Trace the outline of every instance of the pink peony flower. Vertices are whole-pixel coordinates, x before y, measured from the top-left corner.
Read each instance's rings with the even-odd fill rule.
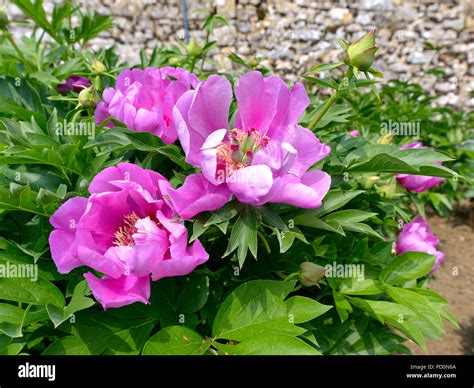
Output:
[[[240,202],[259,206],[269,202],[284,203],[304,208],[318,208],[331,183],[330,175],[316,169],[308,171],[310,167],[330,153],[330,146],[321,143],[311,131],[297,124],[309,103],[309,99],[302,84],[298,83],[290,90],[279,77],[263,77],[260,72],[254,71],[241,77],[235,87],[237,111],[233,125],[229,124],[229,109],[233,97],[231,83],[224,76],[212,75],[194,90],[186,92],[176,104],[173,115],[181,144],[185,152],[187,162],[201,169],[201,173],[189,176],[179,190],[171,190],[175,207],[182,217],[191,217],[202,211],[219,209],[235,195]]]
[[[428,223],[423,218],[418,216],[412,222],[405,224],[396,241],[396,254],[402,254],[410,251],[423,252],[437,257],[431,273],[435,272],[446,257],[443,252],[437,250],[436,247],[439,243],[439,239],[430,232]]]
[[[90,198],[76,197],[68,200],[51,216],[50,221],[55,229],[50,235],[49,240],[52,257],[60,273],[67,273],[80,266],[87,266],[105,275],[102,279],[89,272],[84,275],[96,299],[106,308],[123,306],[138,301],[147,304],[150,293],[150,274],[152,280],[189,274],[199,265],[207,261],[209,256],[198,239],[188,248],[187,230],[183,224],[175,220],[177,215],[170,202],[163,197],[163,192],[171,187],[170,183],[160,174],[129,163],[121,163],[117,166],[107,168],[99,173],[92,181],[89,188],[91,194]]]
[[[78,93],[82,91],[82,90],[91,86],[91,83],[89,79],[84,77],[74,75],[69,77],[68,77],[64,83],[60,84],[59,84],[57,88],[60,93],[65,94],[71,91]]]
[[[354,138],[359,136],[359,132],[356,128],[355,130],[348,132],[348,134],[350,137],[354,137]]]
[[[422,192],[432,188],[440,183],[446,179],[444,178],[404,174],[397,174],[396,177],[399,182],[408,190],[418,192]],[[400,149],[407,149],[414,148],[418,149],[420,148],[424,148],[421,142],[415,142],[410,144],[400,147]],[[433,164],[441,165],[441,162],[434,162]]]
[[[159,69],[150,67],[144,70],[138,69],[126,70],[120,73],[116,82],[116,88],[106,88],[103,93],[103,102],[98,104],[95,114],[96,123],[99,124],[110,116],[124,123],[129,129],[140,132],[150,132],[161,138],[167,145],[172,143],[178,138],[172,118],[172,109],[181,95],[192,87],[196,87],[199,81],[196,76],[180,68],[164,67]],[[106,125],[112,127],[112,122]]]

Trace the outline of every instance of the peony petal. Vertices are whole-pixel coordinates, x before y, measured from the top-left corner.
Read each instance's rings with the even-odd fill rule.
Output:
[[[289,92],[287,85],[281,80],[281,84],[279,92],[277,108],[277,112],[270,126],[270,129],[267,134],[272,139],[282,139],[282,136],[287,133],[289,127],[294,126],[298,123],[310,101],[302,83],[297,82]]]
[[[272,172],[268,166],[264,165],[253,165],[234,171],[227,179],[227,186],[232,193],[242,202],[256,205],[260,203],[261,198],[267,194],[271,188],[273,183],[273,177]]]
[[[225,185],[214,185],[207,180],[202,174],[193,174],[188,176],[181,187],[177,190],[169,188],[165,194],[169,196],[174,208],[180,216],[185,219],[191,218],[200,212],[217,210],[230,201],[232,194]]]
[[[111,308],[116,308],[131,304],[135,302],[139,302],[147,304],[150,296],[150,281],[148,276],[141,277],[129,276],[123,276],[117,279],[109,278],[98,278],[90,272],[83,274],[88,283],[96,300],[102,305],[104,309]]]
[[[331,180],[330,176],[325,172],[318,170],[313,170],[308,172],[300,178],[290,174],[285,175],[282,177],[275,178],[274,185],[266,197],[262,199],[262,203],[270,202],[277,203],[284,203],[302,208],[317,208],[321,206],[322,200],[330,188]]]
[[[298,125],[289,128],[289,129],[284,135],[282,140],[291,144],[297,150],[297,156],[295,162],[289,171],[290,173],[301,177],[313,165],[327,156],[331,150],[329,146],[320,142],[313,132],[308,129]]]
[[[235,93],[237,101],[238,110],[234,126],[245,131],[252,128],[264,133],[268,131],[271,124],[277,113],[277,110],[280,88],[287,87],[282,80],[276,77],[264,77],[259,71],[252,71],[240,77],[235,86]]]
[[[158,264],[156,272],[152,276],[152,280],[158,280],[165,277],[182,276],[187,275],[193,271],[197,266],[202,264],[208,260],[209,256],[202,245],[199,240],[196,240],[190,248],[183,252],[181,244],[173,244],[170,249],[171,258],[163,260]],[[186,237],[182,242],[186,243]]]
[[[199,151],[205,140],[212,132],[219,129],[228,128],[228,119],[229,109],[232,98],[232,89],[229,81],[224,77],[216,75],[212,75],[203,83],[199,84],[195,91],[185,93],[178,101],[173,111],[173,116],[181,144],[186,155],[186,161],[196,167],[200,167],[199,160]]]
[[[62,230],[54,230],[49,237],[49,241],[51,256],[56,266],[59,273],[63,274],[67,273],[76,268],[82,266],[82,263],[77,258],[75,249],[73,245],[75,238],[74,233],[66,232]]]
[[[228,132],[226,129],[220,129],[210,134],[202,146],[200,154],[200,163],[202,170],[203,175],[212,183],[216,185],[223,183],[223,179],[217,179],[220,177],[217,175],[217,148],[222,142],[226,136]]]
[[[83,215],[86,209],[88,200],[83,197],[75,197],[68,200],[58,208],[54,214],[50,218],[50,223],[57,229],[58,229],[74,233],[77,225],[80,219]]]
[[[154,171],[145,169],[132,163],[119,163],[117,166],[109,167],[103,170],[94,177],[89,187],[89,192],[92,194],[113,191],[119,191],[118,187],[109,182],[122,180],[135,182],[140,185],[152,195],[155,196],[159,196],[159,181],[168,181],[162,175]]]

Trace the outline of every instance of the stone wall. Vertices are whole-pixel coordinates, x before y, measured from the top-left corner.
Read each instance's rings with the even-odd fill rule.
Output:
[[[205,35],[199,28],[206,14],[196,12],[197,9],[213,9],[228,18],[230,25],[217,28],[214,39],[218,41],[218,48],[212,52],[213,56],[224,68],[231,69],[234,65],[228,58],[229,53],[234,51],[246,58],[254,56],[265,58],[264,65],[291,82],[300,79],[303,72],[315,64],[336,61],[341,51],[335,40],[342,38],[348,40],[354,40],[373,28],[377,28],[377,44],[380,48],[377,56],[376,67],[385,74],[385,80],[395,78],[419,82],[434,93],[442,96],[438,104],[474,108],[474,5],[471,0],[457,1],[385,0],[335,1],[281,0],[187,0],[191,36],[203,40]],[[181,0],[90,0],[81,2],[84,7],[88,5],[103,13],[112,14],[117,26],[93,42],[98,46],[117,44],[121,56],[130,63],[137,63],[139,50],[144,47],[153,48],[155,44],[167,45],[184,36]],[[438,66],[445,70],[445,77],[441,80],[432,75],[426,75],[425,70],[434,66]],[[423,45],[428,41],[445,46],[438,54]]]

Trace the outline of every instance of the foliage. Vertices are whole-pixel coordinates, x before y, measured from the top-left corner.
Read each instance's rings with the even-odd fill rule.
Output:
[[[316,166],[332,175],[333,184],[320,209],[306,210],[283,205],[247,206],[234,201],[214,213],[199,214],[189,226],[191,241],[199,237],[212,258],[189,276],[161,280],[153,284],[150,305],[139,304],[103,311],[92,298],[80,268],[66,275],[58,274],[48,249],[49,218],[66,199],[87,194],[88,183],[100,170],[125,160],[162,173],[177,187],[192,171],[178,145],[166,145],[152,134],[131,131],[117,121],[112,128],[98,126],[92,136],[59,134],[61,122],[93,123],[93,110],[77,104],[77,93],[60,94],[56,87],[71,75],[87,76],[99,93],[114,82],[116,74],[124,68],[111,48],[93,52],[86,43],[111,26],[110,18],[88,11],[84,13],[70,1],[55,5],[51,17],[44,12],[41,1],[17,0],[13,1],[33,23],[36,33],[17,44],[6,29],[0,38],[0,233],[0,263],[37,264],[38,281],[22,278],[0,278],[0,353],[7,354],[386,354],[410,352],[404,343],[408,338],[426,350],[425,338],[441,338],[446,321],[458,325],[446,307],[447,301],[427,287],[435,257],[414,251],[396,257],[391,250],[402,221],[409,221],[416,207],[422,213],[424,204],[431,203],[441,214],[447,214],[456,202],[464,200],[473,177],[472,113],[431,107],[432,98],[418,85],[393,80],[380,89],[380,104],[376,94],[364,91],[376,81],[359,79],[352,73],[347,78],[320,79],[315,72],[335,69],[343,64],[321,65],[305,76],[309,86],[318,89],[301,123],[309,125],[323,108],[321,88],[338,89],[338,99],[315,125],[314,132],[333,149],[330,156]],[[216,45],[211,39],[214,25],[227,23],[224,18],[211,15],[203,25],[209,36],[196,52],[183,43],[174,48],[155,48],[151,54],[140,53],[141,67],[170,65],[184,67],[205,79],[215,64],[206,56]],[[402,150],[397,146],[407,139],[394,137],[390,145],[380,131],[380,122],[420,120],[422,142],[435,148]],[[363,269],[363,280],[355,272],[345,277],[323,277],[316,286],[304,287],[296,282],[302,262],[312,262],[322,266],[353,265]],[[417,197],[403,191],[395,182],[395,173],[427,175],[447,178],[441,187]],[[233,53],[230,58],[239,68],[233,73],[225,73],[232,80],[249,68],[266,72],[255,59],[246,60]],[[358,128],[363,135],[352,139],[346,132]],[[108,70],[99,73],[94,65],[96,59]],[[79,25],[72,27],[71,18],[78,17]],[[367,72],[380,78],[380,74],[372,68]]]

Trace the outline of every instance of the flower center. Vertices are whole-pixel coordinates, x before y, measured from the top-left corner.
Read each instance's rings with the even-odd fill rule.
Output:
[[[118,229],[115,233],[115,239],[114,244],[120,246],[134,246],[135,244],[132,235],[136,233],[137,229],[135,225],[138,220],[140,219],[138,215],[134,212],[124,217],[124,225]]]
[[[269,137],[252,128],[247,131],[248,132],[238,129],[234,129],[229,131],[228,141],[223,142],[218,146],[217,151],[218,162],[225,168],[227,174],[230,175],[234,171],[251,165],[253,157],[262,147],[266,147],[269,141]]]

